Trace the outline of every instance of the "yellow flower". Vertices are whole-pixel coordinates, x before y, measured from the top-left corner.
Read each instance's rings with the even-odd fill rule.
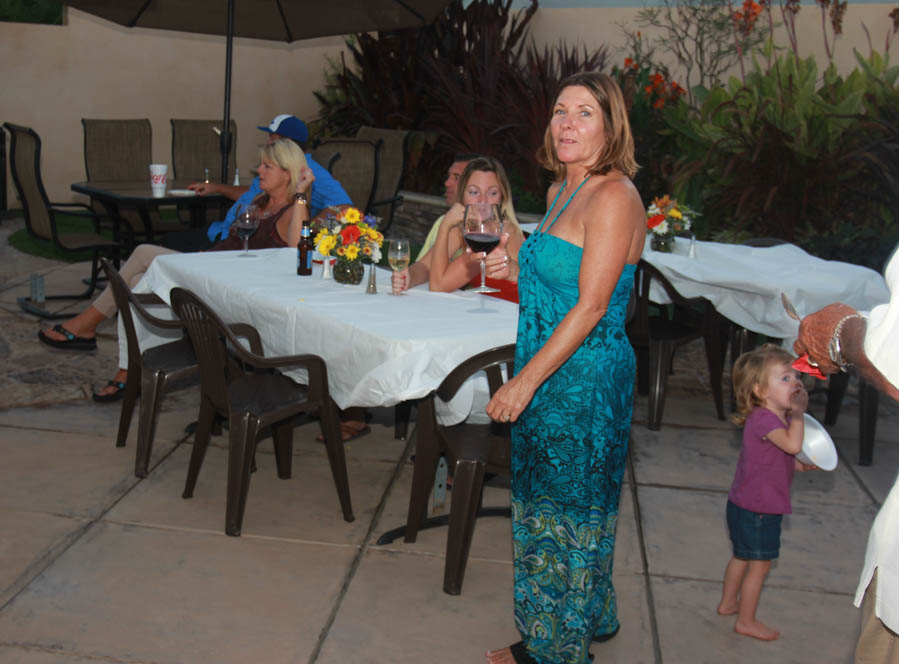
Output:
[[[668,215],[677,219],[682,219],[683,215],[682,214],[677,208],[672,208],[668,213]]]
[[[345,210],[344,218],[347,222],[355,224],[359,222],[361,218],[361,214],[358,209],[352,207]]]
[[[345,253],[346,257],[350,260],[355,260],[358,256],[359,252],[359,248],[356,244],[352,244],[345,248]]]
[[[325,256],[329,256],[332,249],[336,246],[337,242],[337,238],[332,235],[326,235],[317,245],[318,251]]]
[[[348,250],[344,247],[342,246],[337,248],[336,252],[338,256],[344,256]]]
[[[372,251],[371,247],[367,244],[363,249],[363,254],[367,256],[371,256],[372,252]]]

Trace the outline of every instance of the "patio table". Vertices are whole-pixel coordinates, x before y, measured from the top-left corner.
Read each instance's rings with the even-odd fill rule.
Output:
[[[254,258],[241,258],[238,252],[211,252],[157,256],[134,291],[153,292],[168,303],[172,287],[188,288],[209,304],[226,323],[247,322],[259,330],[266,356],[314,353],[326,360],[331,396],[340,408],[389,406],[426,396],[462,361],[484,350],[516,341],[518,304],[472,293],[435,293],[419,286],[403,296],[390,295],[390,271],[376,269],[378,295],[365,294],[365,283],[353,287],[320,278],[320,267],[309,277],[296,276],[296,249],[253,250]],[[441,420],[449,424],[464,420],[473,408],[476,381],[471,381],[443,411]],[[173,338],[144,327],[139,333],[142,350]],[[302,382],[305,375],[296,370],[286,374]]]
[[[793,303],[799,315],[803,317],[833,302],[842,302],[860,311],[866,311],[890,298],[883,276],[869,268],[839,261],[829,261],[814,257],[795,245],[786,244],[762,248],[743,245],[696,241],[694,249],[695,258],[689,255],[689,240],[678,238],[673,254],[651,250],[648,237],[642,258],[661,271],[685,298],[701,296],[710,300],[717,311],[733,322],[749,330],[784,340],[790,348],[798,333],[798,323],[787,315],[781,302],[781,293],[785,293]],[[668,300],[660,288],[650,294],[651,300],[662,303]]]
[[[72,183],[71,188],[75,192],[87,195],[101,202],[113,216],[120,216],[120,210],[124,208],[136,210],[141,218],[149,242],[153,242],[153,230],[149,211],[161,205],[176,205],[189,208],[190,227],[202,227],[206,225],[206,210],[208,205],[230,202],[227,198],[219,194],[199,195],[184,195],[172,194],[171,191],[184,192],[194,180],[171,181],[163,197],[154,196],[148,179],[140,181],[89,181]]]

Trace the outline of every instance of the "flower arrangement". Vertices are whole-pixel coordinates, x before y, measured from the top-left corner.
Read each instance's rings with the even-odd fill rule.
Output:
[[[364,269],[362,264],[365,260],[377,264],[381,259],[381,247],[383,243],[383,234],[376,230],[378,219],[370,215],[364,215],[356,207],[350,207],[342,211],[335,208],[326,216],[323,226],[314,239],[315,246],[319,253],[326,257],[335,255],[337,259],[334,270],[335,280],[351,283],[360,283]]]
[[[677,200],[666,196],[654,198],[647,211],[647,226],[653,235],[651,245],[654,250],[665,251],[671,251],[674,235],[691,230],[694,218],[699,214],[685,205],[679,204]]]

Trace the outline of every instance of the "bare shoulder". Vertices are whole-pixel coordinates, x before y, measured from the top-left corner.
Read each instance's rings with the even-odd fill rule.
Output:
[[[622,174],[612,173],[598,181],[590,190],[587,203],[592,213],[589,217],[599,223],[612,223],[619,224],[625,219],[630,220],[637,224],[642,224],[645,211],[639,193],[631,180]]]

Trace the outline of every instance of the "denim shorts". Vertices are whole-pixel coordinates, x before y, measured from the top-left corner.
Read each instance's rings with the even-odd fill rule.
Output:
[[[733,556],[740,559],[753,560],[773,560],[779,557],[779,552],[781,525],[783,516],[779,514],[763,514],[744,509],[728,500],[726,513],[728,528],[733,549]]]

